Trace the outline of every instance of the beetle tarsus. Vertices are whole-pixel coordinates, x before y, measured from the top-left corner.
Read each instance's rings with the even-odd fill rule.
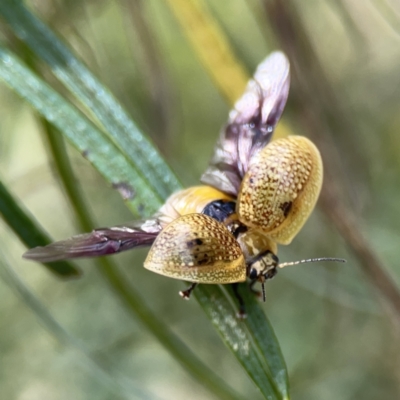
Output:
[[[264,299],[263,298],[262,292],[254,288],[254,286],[258,281],[256,278],[254,281],[253,279],[249,285],[249,288],[252,293],[260,300]]]
[[[180,291],[179,294],[183,299],[188,300],[190,299],[191,292],[192,292],[195,287],[196,287],[198,283],[193,283],[190,287],[183,291]]]

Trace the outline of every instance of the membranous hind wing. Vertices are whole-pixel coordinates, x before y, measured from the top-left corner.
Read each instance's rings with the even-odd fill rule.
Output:
[[[288,95],[290,82],[290,67],[286,56],[281,52],[272,52],[258,67],[253,78],[249,82],[243,95],[236,103],[229,115],[228,123],[222,131],[209,166],[201,179],[203,183],[215,187],[223,192],[236,197],[243,177],[247,171],[251,158],[270,141],[275,126],[279,120],[285,106]]]
[[[28,250],[22,257],[41,262],[50,262],[74,258],[93,257],[112,254],[128,250],[134,248],[152,245],[162,228],[157,218],[144,221],[136,221],[130,224],[106,228],[95,229],[90,233],[77,235],[65,240],[56,242],[43,247],[38,247]]]

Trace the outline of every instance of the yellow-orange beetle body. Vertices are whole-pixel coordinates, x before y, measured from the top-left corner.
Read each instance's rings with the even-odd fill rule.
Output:
[[[181,216],[189,214],[202,213],[206,206],[215,201],[234,202],[235,198],[212,187],[203,185],[204,186],[197,186],[184,189],[175,193],[169,197],[165,203],[159,210],[156,215],[163,225],[171,222]]]
[[[277,255],[277,244],[288,244],[302,227],[314,207],[319,194],[322,182],[322,163],[318,150],[309,140],[303,137],[293,136],[270,143],[254,157],[242,181],[235,207],[218,222],[206,215],[199,216],[193,208],[184,206],[179,213],[184,216],[174,219],[157,237],[144,264],[147,269],[171,277],[199,283],[230,283],[243,281],[254,266],[252,260],[261,261],[257,268],[256,278],[277,267],[277,259],[272,262],[270,254]],[[182,198],[184,205],[192,203],[184,200],[192,194],[208,193],[208,186],[187,189],[171,197],[162,210],[171,207],[175,200]],[[225,258],[221,255],[223,262],[216,261],[216,253],[229,243],[233,251],[237,246],[232,246],[232,239],[236,239],[242,255],[231,260],[226,252]],[[240,260],[242,272],[241,278],[230,273],[230,268],[236,269]],[[266,254],[268,261],[256,259],[260,253]],[[195,246],[192,245],[194,232],[199,243]],[[209,267],[215,271],[214,279],[210,279]],[[218,242],[213,235],[220,224],[218,231]],[[227,196],[220,200],[231,202],[231,198]],[[218,199],[218,191],[214,191],[216,196],[209,204]],[[154,261],[154,254],[158,254],[157,262]],[[206,253],[207,257],[199,258]],[[211,241],[213,245],[206,245]],[[208,214],[203,208],[203,213]]]
[[[282,53],[276,52],[269,56],[258,68],[253,79],[249,83],[244,94],[238,101],[230,114],[228,124],[222,132],[209,167],[202,177],[202,181],[237,199],[235,214],[221,220],[227,227],[224,231],[226,236],[234,235],[241,248],[244,258],[242,267],[251,278],[263,280],[265,276],[273,276],[279,259],[270,255],[277,255],[277,244],[288,244],[303,226],[314,207],[322,185],[322,162],[318,151],[311,141],[303,137],[288,137],[268,144],[275,125],[279,119],[286,102],[289,86],[289,63]],[[164,252],[165,268],[154,269],[152,265],[152,251],[164,246],[165,242],[162,231],[154,244],[145,263],[145,267],[167,276],[181,278],[188,275],[187,269],[201,271],[201,267],[188,266],[184,262],[176,266],[182,274],[171,273],[168,266],[174,263],[168,252]],[[201,246],[194,249],[183,240],[174,244],[181,254],[202,251]],[[191,271],[189,282],[210,283],[199,273]],[[234,282],[225,277],[214,283],[229,283]],[[170,229],[180,225],[181,220],[174,220]],[[236,232],[237,224],[245,228]],[[215,265],[215,273],[219,272],[220,266]],[[187,216],[184,223],[189,221],[192,216]]]
[[[302,227],[315,205],[322,184],[322,162],[318,151],[308,139],[301,137],[290,137],[269,143],[275,126],[279,120],[287,100],[289,85],[289,62],[282,52],[274,52],[259,65],[253,78],[229,115],[228,123],[222,131],[209,166],[201,178],[203,185],[183,190],[172,195],[154,216],[146,220],[109,228],[97,229],[90,233],[76,236],[50,245],[29,250],[24,257],[38,261],[49,262],[68,258],[97,256],[115,253],[137,247],[152,245],[144,265],[148,269],[167,276],[196,283],[224,284],[245,281],[247,276],[254,282],[263,282],[274,275],[278,264],[277,253],[277,244],[288,244]],[[187,298],[191,291],[186,291],[183,296]]]

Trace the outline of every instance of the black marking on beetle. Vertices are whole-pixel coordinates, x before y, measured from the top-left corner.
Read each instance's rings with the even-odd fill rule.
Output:
[[[292,207],[293,202],[285,202],[281,204],[280,204],[279,208],[283,211],[285,218],[288,215]]]
[[[199,246],[203,244],[204,243],[202,239],[196,238],[197,239],[190,240],[186,242],[186,244],[188,248],[193,248],[195,246]],[[200,249],[201,248],[196,248],[196,251],[199,251]]]
[[[278,271],[276,267],[273,267],[273,268],[265,272],[267,273],[263,274],[264,277],[267,281],[267,279],[271,279],[276,275]]]
[[[129,184],[125,182],[114,182],[113,184],[112,182],[112,187],[117,190],[118,190],[124,200],[132,200],[135,196],[135,192],[132,186]]]
[[[237,239],[240,233],[244,233],[248,231],[248,227],[240,223],[239,225],[233,225],[231,230],[230,230],[233,236]]]
[[[87,149],[86,149],[81,152],[81,153],[84,158],[87,158],[89,154],[89,150]]]
[[[206,265],[210,264],[212,260],[207,253],[204,253],[200,252],[193,255],[196,261],[195,264],[198,266]]]
[[[209,264],[209,258],[207,257],[203,257],[205,258],[199,259],[198,258],[197,265],[202,266],[200,265],[205,265]]]

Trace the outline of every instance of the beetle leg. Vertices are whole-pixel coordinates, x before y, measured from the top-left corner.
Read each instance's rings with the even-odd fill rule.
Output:
[[[183,299],[188,300],[189,300],[191,293],[195,287],[196,287],[198,283],[192,283],[190,286],[190,287],[183,291],[180,291],[179,294]]]
[[[249,287],[250,291],[255,294],[258,298],[261,298],[261,292],[258,290],[254,288],[254,286],[258,281],[259,280],[255,279],[250,282]]]
[[[233,292],[239,303],[239,310],[237,314],[237,318],[241,319],[245,319],[247,316],[245,308],[245,304],[243,299],[238,290],[239,288],[239,284],[237,283],[233,283],[232,286]]]

